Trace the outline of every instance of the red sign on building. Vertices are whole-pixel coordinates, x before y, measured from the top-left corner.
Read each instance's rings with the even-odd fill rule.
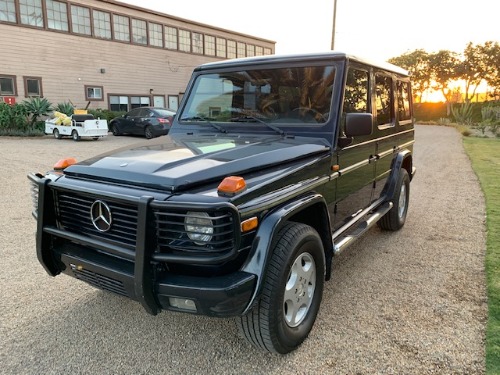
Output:
[[[15,97],[5,96],[4,95],[3,100],[4,102],[10,105],[14,105],[16,103],[16,99]]]

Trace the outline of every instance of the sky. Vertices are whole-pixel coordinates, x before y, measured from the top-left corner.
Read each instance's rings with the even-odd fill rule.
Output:
[[[455,0],[337,0],[335,35],[335,49],[362,57],[382,61],[419,49],[423,49],[430,53],[444,49],[460,53],[464,50],[468,42],[482,44],[487,41],[500,41],[500,0],[476,0],[465,3]],[[190,20],[274,41],[276,42],[276,54],[305,53],[331,50],[334,0],[255,0],[249,1],[225,0],[121,0],[119,1]]]

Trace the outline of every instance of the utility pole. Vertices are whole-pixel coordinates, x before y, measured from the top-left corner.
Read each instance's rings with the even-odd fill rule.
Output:
[[[334,0],[333,15],[332,33],[331,46],[331,50],[334,50],[335,46],[335,39],[336,21],[336,16],[337,0]]]

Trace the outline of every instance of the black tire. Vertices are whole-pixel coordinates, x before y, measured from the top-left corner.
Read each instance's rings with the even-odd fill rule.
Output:
[[[152,128],[149,124],[148,126],[146,126],[144,130],[144,134],[147,139],[151,139],[154,138],[154,134],[153,133]]]
[[[410,183],[409,175],[403,167],[399,172],[398,180],[395,191],[395,196],[390,200],[393,202],[393,206],[390,211],[385,214],[377,223],[380,228],[384,230],[396,231],[402,228],[405,223],[409,205]]]
[[[75,141],[80,141],[81,138],[80,137],[77,131],[75,130],[73,130],[71,136],[72,134],[72,139]]]
[[[57,128],[53,130],[53,135],[55,139],[61,139],[62,137],[58,129]]]
[[[240,332],[244,338],[254,346],[275,353],[286,354],[297,348],[306,338],[311,330],[316,318],[321,302],[325,277],[325,260],[322,242],[317,232],[310,226],[298,223],[287,223],[278,233],[266,274],[261,295],[257,303],[249,313],[237,319]]]
[[[111,131],[114,136],[120,136],[121,134],[121,133],[118,129],[117,125],[116,124],[112,124],[111,127]]]
[[[99,139],[99,137],[93,137],[91,138],[95,141]]]

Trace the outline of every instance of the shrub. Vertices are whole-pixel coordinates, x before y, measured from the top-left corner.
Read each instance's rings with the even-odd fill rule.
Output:
[[[126,113],[127,112],[118,112],[112,111],[105,109],[89,109],[88,112],[92,114],[96,119],[99,118],[107,120],[108,124],[113,118],[119,117]]]
[[[473,123],[472,116],[473,115],[472,106],[470,102],[465,102],[467,103],[457,104],[453,105],[451,108],[452,115],[456,122],[461,125],[470,125]]]
[[[9,105],[5,103],[0,103],[0,130],[2,134],[6,134],[13,130],[25,131],[28,127],[28,113],[26,108],[21,104]]]
[[[52,105],[46,98],[42,98],[34,97],[23,101],[20,105],[24,105],[30,116],[30,125],[32,129],[35,124],[41,116],[45,116],[52,111]]]
[[[64,103],[58,103],[54,110],[65,114],[68,116],[69,116],[73,115],[74,111],[74,107],[71,103],[67,102],[62,102]]]

